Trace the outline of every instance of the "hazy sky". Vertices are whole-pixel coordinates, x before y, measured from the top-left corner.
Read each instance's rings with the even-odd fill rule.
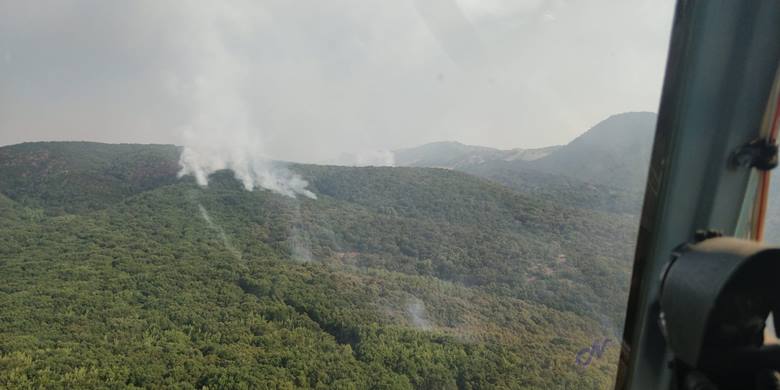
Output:
[[[503,148],[534,147],[565,143],[605,117],[623,111],[657,111],[673,9],[672,0],[373,0],[165,1],[0,0],[0,145],[37,140],[88,140],[106,142],[169,143],[229,147],[250,143],[268,157],[307,162],[328,161],[344,153],[366,154],[438,140],[451,140]]]

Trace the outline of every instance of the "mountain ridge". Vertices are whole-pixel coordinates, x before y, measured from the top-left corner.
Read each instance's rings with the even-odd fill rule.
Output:
[[[417,159],[412,163],[403,158],[396,162],[401,165],[442,167],[461,171],[503,184],[519,192],[536,196],[558,198],[575,206],[611,212],[637,214],[641,206],[643,187],[652,146],[656,114],[649,112],[628,112],[611,116],[595,125],[566,145],[528,150],[539,151],[532,159],[508,160],[504,157],[512,151],[472,146],[456,143],[458,150],[451,150],[454,143],[435,143],[404,150],[405,155],[413,155]],[[425,155],[435,149],[431,156]]]
[[[494,160],[513,161],[517,160],[529,161],[543,157],[562,146],[550,146],[539,148],[529,148],[499,149],[490,147],[464,144],[456,141],[441,141],[424,144],[416,147],[400,149],[393,151],[396,165],[405,166],[430,167],[453,169],[473,164],[478,164]]]
[[[395,151],[397,166],[419,166],[436,167],[469,171],[479,171],[478,165],[494,164],[511,169],[528,169],[536,171],[567,176],[584,182],[634,190],[642,187],[643,180],[642,166],[649,165],[649,154],[652,147],[652,137],[657,117],[656,113],[640,111],[615,114],[603,120],[584,132],[567,144],[528,149],[500,149],[482,146],[469,145],[454,141],[435,142]],[[520,154],[527,153],[531,158],[506,158],[514,153]],[[616,172],[616,168],[626,168],[626,173]],[[582,172],[583,167],[589,167],[593,172]],[[604,159],[614,160],[613,164],[605,164]]]

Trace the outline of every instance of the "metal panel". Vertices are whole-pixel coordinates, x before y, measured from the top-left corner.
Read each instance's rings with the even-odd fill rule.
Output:
[[[729,236],[735,233],[750,174],[750,168],[730,165],[732,153],[741,146],[758,137],[762,119],[780,55],[780,0],[739,1],[723,0],[702,1],[680,0],[677,6],[661,103],[637,246],[620,364],[616,389],[663,389],[669,386],[668,352],[657,323],[657,299],[660,273],[675,246],[692,238],[697,229],[717,229]]]
[[[753,266],[768,257],[773,261],[778,257],[780,250],[766,248],[757,242],[729,237],[707,239],[701,243],[689,246],[680,251],[681,255],[667,272],[660,294],[660,306],[664,313],[664,318],[667,331],[666,335],[669,348],[674,351],[675,357],[694,367],[699,366],[701,356],[700,352],[706,336],[704,331],[712,320],[712,313],[716,310],[717,302],[729,281],[733,280],[738,274],[737,270]],[[776,265],[767,269],[772,270],[778,269]],[[754,256],[760,252],[763,256]]]

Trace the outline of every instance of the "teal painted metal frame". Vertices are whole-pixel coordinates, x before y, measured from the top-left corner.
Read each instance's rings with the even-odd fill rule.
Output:
[[[676,8],[665,78],[638,239],[616,389],[645,390],[668,389],[671,382],[670,355],[658,325],[658,290],[661,272],[675,246],[691,240],[698,229],[717,229],[728,235],[735,235],[748,187],[752,168],[732,165],[732,155],[738,148],[759,137],[762,119],[780,59],[780,0],[679,0]]]

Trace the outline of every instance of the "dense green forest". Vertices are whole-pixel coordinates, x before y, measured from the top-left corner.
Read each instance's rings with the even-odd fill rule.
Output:
[[[635,231],[634,217],[573,206],[555,197],[532,196],[464,173],[431,168],[357,168],[297,165],[288,167],[305,178],[318,199],[294,199],[263,190],[245,191],[227,170],[213,175],[208,187],[198,187],[190,177],[176,178],[179,149],[173,146],[76,143],[31,143],[0,148],[0,388],[169,388],[512,389],[605,389],[612,383],[618,351],[615,346],[585,369],[574,365],[576,352],[602,337],[617,338],[622,322]]]

